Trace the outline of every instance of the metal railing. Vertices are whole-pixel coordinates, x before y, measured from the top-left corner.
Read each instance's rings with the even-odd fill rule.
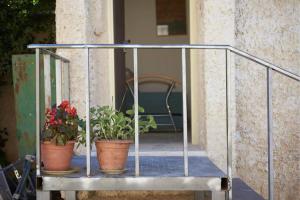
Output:
[[[134,79],[135,131],[135,175],[140,176],[139,163],[139,139],[138,108],[138,49],[181,49],[182,83],[183,113],[183,145],[184,167],[184,175],[189,176],[188,167],[188,154],[187,119],[187,106],[186,61],[186,49],[201,49],[224,50],[226,59],[226,110],[227,156],[227,174],[229,182],[229,189],[226,193],[227,199],[232,199],[232,191],[231,187],[232,181],[232,118],[230,110],[231,106],[231,55],[232,53],[236,54],[267,68],[267,111],[268,133],[268,195],[270,200],[273,200],[273,184],[274,180],[273,169],[273,154],[272,113],[272,75],[273,71],[277,72],[296,81],[300,82],[300,76],[297,75],[271,63],[229,45],[208,45],[204,44],[190,45],[152,45],[130,44],[32,44],[27,47],[29,48],[36,49],[36,117],[37,165],[37,175],[40,176],[40,128],[39,93],[39,72],[40,50],[47,54],[49,54],[64,63],[68,63],[70,61],[44,49],[84,49],[85,55],[86,93],[86,120],[87,124],[86,129],[86,139],[87,147],[90,147],[90,115],[90,88],[89,79],[90,75],[89,68],[89,50],[94,48],[109,49],[114,49],[118,48],[127,49],[133,49]],[[86,175],[90,177],[91,159],[91,149],[86,147]]]
[[[36,66],[35,70],[36,74],[36,128],[36,161],[37,165],[36,167],[37,175],[40,175],[40,169],[41,171],[40,164],[41,160],[40,155],[41,150],[40,149],[40,91],[40,54],[43,54],[44,63],[44,74],[45,96],[45,108],[51,108],[51,80],[50,76],[51,72],[50,68],[51,66],[51,57],[55,59],[55,69],[56,89],[55,94],[56,92],[56,104],[60,104],[63,98],[66,99],[70,99],[70,95],[69,70],[69,65],[70,61],[69,60],[50,51],[46,49],[41,49],[37,48],[35,52],[36,53],[35,58]],[[62,74],[66,77],[63,79],[67,81],[64,84],[65,88],[62,88]],[[64,72],[61,70],[64,69]]]

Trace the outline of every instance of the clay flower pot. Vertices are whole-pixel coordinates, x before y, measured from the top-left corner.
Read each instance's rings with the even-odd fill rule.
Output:
[[[104,172],[109,172],[113,171],[117,172],[118,170],[121,174],[121,172],[124,171],[127,161],[129,148],[132,141],[128,140],[97,140],[95,143],[97,151],[97,157],[100,167],[100,169]]]
[[[49,142],[42,142],[41,147],[41,151],[42,161],[44,165],[44,169],[46,170],[53,171],[65,171],[70,169],[70,166],[73,154],[73,150],[75,142],[76,141],[68,141],[66,145],[62,146],[59,146]]]

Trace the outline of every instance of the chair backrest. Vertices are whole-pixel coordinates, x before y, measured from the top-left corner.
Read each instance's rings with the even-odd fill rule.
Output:
[[[138,79],[139,84],[152,83],[159,83],[163,84],[170,85],[174,83],[175,83],[175,87],[177,87],[182,84],[181,83],[180,81],[168,76],[156,74],[146,74],[139,76]],[[134,78],[132,77],[128,79],[127,78],[126,83],[130,85],[134,83],[133,82]]]

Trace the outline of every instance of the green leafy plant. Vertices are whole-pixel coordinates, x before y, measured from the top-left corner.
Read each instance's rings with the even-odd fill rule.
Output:
[[[90,113],[91,141],[94,141],[94,139],[115,140],[130,140],[134,138],[135,129],[134,128],[135,121],[134,117],[134,113],[133,109],[126,111],[126,114],[120,111],[118,111],[109,106],[97,106],[90,109]],[[139,133],[143,133],[148,132],[151,128],[155,129],[157,126],[153,116],[149,115],[145,116],[139,116]],[[86,134],[85,130],[86,126],[86,121],[81,119],[80,123],[80,127],[83,129],[80,132],[79,143],[86,145]],[[141,107],[139,107],[139,113],[144,113],[144,109]]]
[[[78,124],[79,120],[76,109],[73,107],[71,107],[68,101],[64,101],[57,107],[55,106],[51,109],[47,109],[46,114],[46,119],[43,134],[43,140],[46,141],[50,141],[58,145],[64,145],[68,142],[66,141],[76,140],[78,136]]]

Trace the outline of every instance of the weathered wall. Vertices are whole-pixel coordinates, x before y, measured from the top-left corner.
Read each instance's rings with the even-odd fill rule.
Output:
[[[236,2],[236,43],[237,47],[264,58],[269,61],[281,66],[290,71],[300,74],[300,3],[298,0],[276,0],[264,1],[256,0],[250,1],[244,0],[240,0]],[[266,72],[264,68],[250,62],[245,62],[244,59],[236,59],[236,65],[237,123],[237,133],[235,138],[235,142],[237,147],[236,153],[237,155],[236,159],[237,175],[239,176],[257,191],[267,197],[267,160],[266,93]],[[300,199],[300,186],[299,182],[300,174],[299,152],[300,134],[300,85],[295,82],[275,73],[273,84],[273,99],[274,133],[275,195],[276,199]]]
[[[89,1],[80,0],[76,1],[70,0],[56,0],[56,42],[62,44],[113,43],[113,21],[111,10],[112,12],[112,1],[105,0],[99,1],[95,0]],[[113,51],[105,49],[90,49],[89,64],[90,62],[90,100],[91,106],[96,105],[114,105],[114,76]],[[58,51],[60,55],[62,55],[70,60],[70,91],[71,103],[77,107],[80,116],[85,116],[85,100],[86,84],[85,80],[86,76],[86,62],[85,49],[62,49]],[[78,152],[84,152],[84,149],[77,149]]]
[[[74,44],[79,43],[83,44],[92,43],[112,43],[113,41],[112,17],[109,12],[112,5],[112,1],[99,1],[95,0],[89,1],[80,0],[76,1],[70,0],[56,0],[56,42],[65,44],[69,43]],[[111,50],[100,50],[90,49],[90,66],[91,104],[113,104],[114,92],[114,75],[113,54]],[[78,107],[80,115],[84,113],[85,103],[85,79],[86,75],[85,70],[85,66],[86,58],[84,53],[84,49],[59,50],[60,54],[71,60],[70,71],[71,103]]]
[[[199,66],[197,67],[203,67],[203,75],[199,75],[204,77],[204,88],[205,116],[206,138],[206,149],[209,156],[222,170],[226,171],[226,93],[225,76],[226,78],[225,55],[225,50],[205,50]],[[201,10],[202,30],[201,34],[202,40],[198,43],[215,44],[234,44],[234,19],[235,5],[233,0],[223,0],[221,4],[219,0],[204,0],[200,8]],[[232,112],[234,117],[234,105]],[[232,93],[233,101],[235,95]],[[233,71],[232,76],[234,75],[234,69]]]
[[[202,67],[203,54],[202,50],[194,49],[190,51],[190,78],[191,106],[191,110],[195,111],[197,112],[191,112],[191,126],[192,144],[199,144],[204,150],[206,147],[206,122],[205,95],[205,91],[203,86],[204,84],[204,67]],[[202,43],[203,39],[203,20],[198,20],[203,18],[203,2],[196,0],[190,0],[189,5],[190,17],[189,15],[190,27],[190,44],[195,44]]]

